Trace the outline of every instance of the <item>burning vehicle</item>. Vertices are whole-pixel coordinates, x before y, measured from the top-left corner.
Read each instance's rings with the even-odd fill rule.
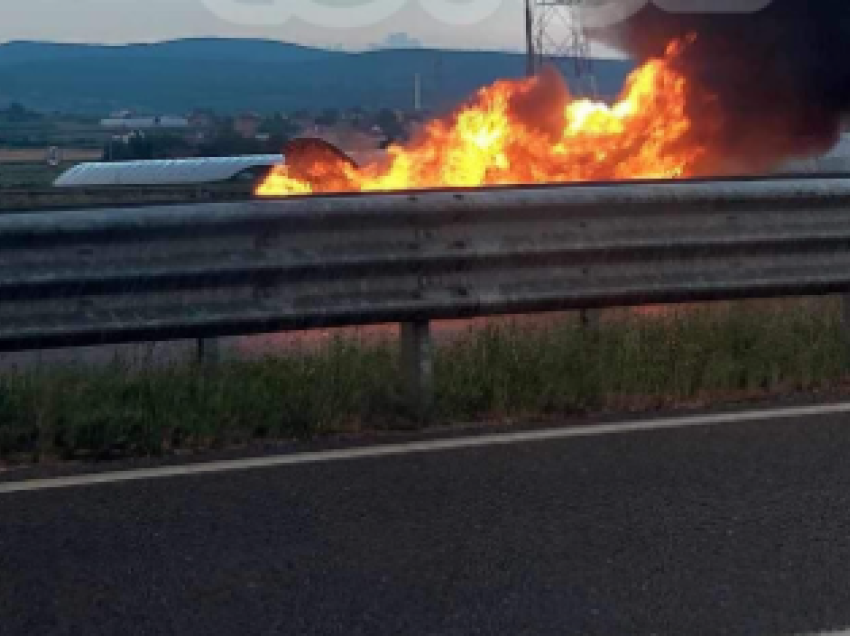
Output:
[[[287,164],[276,166],[258,188],[257,195],[268,196],[338,192],[367,192],[438,188],[763,174],[779,170],[785,163],[827,152],[839,139],[844,114],[850,104],[850,61],[845,51],[850,41],[850,7],[845,0],[777,0],[755,13],[668,13],[650,4],[624,22],[593,34],[600,40],[618,47],[640,62],[613,104],[574,96],[558,71],[551,66],[532,78],[500,81],[482,89],[452,114],[429,122],[410,144],[390,146],[386,158],[358,164],[326,144],[301,142],[301,147],[286,150]]]

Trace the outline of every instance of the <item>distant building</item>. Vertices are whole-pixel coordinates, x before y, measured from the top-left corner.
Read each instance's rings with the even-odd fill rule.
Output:
[[[244,138],[249,139],[256,139],[260,126],[262,122],[262,118],[258,115],[254,113],[245,113],[238,116],[234,120],[234,131]]]
[[[137,130],[148,131],[152,130],[185,129],[189,128],[190,124],[188,119],[184,117],[164,115],[165,116],[149,116],[141,117],[135,116],[117,117],[113,117],[101,120],[100,124],[103,128],[114,131],[133,131]]]
[[[214,132],[219,122],[213,111],[201,109],[197,109],[188,116],[189,127],[192,129],[188,139],[191,143],[198,144],[204,143],[214,136]]]
[[[211,111],[203,110],[195,110],[188,117],[189,126],[196,129],[210,129],[216,126],[217,121],[215,115]]]
[[[380,130],[363,130],[349,123],[341,123],[334,126],[315,126],[305,132],[302,136],[309,136],[316,137],[328,142],[347,153],[370,151],[377,149],[385,138]]]
[[[114,185],[157,185],[211,183],[231,181],[255,181],[265,176],[271,167],[284,162],[284,157],[278,154],[246,156],[166,160],[125,161],[113,163],[97,162],[81,163],[68,170],[58,177],[53,185],[66,188]]]

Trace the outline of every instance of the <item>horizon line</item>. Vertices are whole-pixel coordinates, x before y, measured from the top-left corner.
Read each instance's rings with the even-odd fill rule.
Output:
[[[0,47],[18,44],[31,44],[109,48],[117,49],[141,46],[154,46],[180,42],[199,41],[214,41],[257,42],[284,45],[330,53],[359,54],[387,51],[451,52],[466,53],[470,52],[524,55],[526,51],[519,47],[494,48],[490,47],[447,47],[422,43],[416,45],[395,47],[377,43],[364,47],[346,47],[342,45],[326,44],[307,44],[273,38],[208,35],[146,40],[138,40],[123,42],[98,42],[71,40],[31,39],[0,39]],[[604,55],[591,56],[592,60],[608,61],[629,60],[628,56]],[[560,56],[567,58],[573,56]]]

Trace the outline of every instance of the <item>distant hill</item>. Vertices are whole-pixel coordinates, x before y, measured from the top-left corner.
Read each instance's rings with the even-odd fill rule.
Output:
[[[19,42],[0,45],[0,103],[16,101],[34,109],[75,113],[101,113],[127,108],[150,113],[182,113],[203,106],[222,112],[250,111],[267,112],[282,110],[363,107],[409,108],[412,104],[414,74],[421,74],[425,106],[439,110],[453,106],[478,88],[497,79],[522,76],[524,68],[524,56],[512,53],[448,51],[420,49],[347,53],[310,48],[274,41],[226,39],[191,39],[144,45],[106,46]],[[603,60],[595,64],[600,93],[616,95],[632,65],[629,61]],[[564,59],[563,66],[569,81],[574,65]]]
[[[108,59],[116,61],[148,60],[162,60],[192,62],[197,61],[213,62],[218,61],[241,62],[255,62],[261,60],[273,63],[296,62],[330,57],[341,53],[292,44],[266,40],[238,39],[196,38],[149,44],[134,44],[117,46],[18,41],[0,45],[0,66],[4,66],[39,61],[60,61],[74,59]]]

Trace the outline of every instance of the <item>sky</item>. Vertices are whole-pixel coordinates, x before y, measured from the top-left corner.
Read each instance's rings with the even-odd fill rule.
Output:
[[[273,39],[304,44],[358,50],[390,42],[418,42],[433,47],[519,50],[524,43],[523,0],[0,0],[0,41],[23,40],[106,43],[149,42],[188,37],[247,37]]]

